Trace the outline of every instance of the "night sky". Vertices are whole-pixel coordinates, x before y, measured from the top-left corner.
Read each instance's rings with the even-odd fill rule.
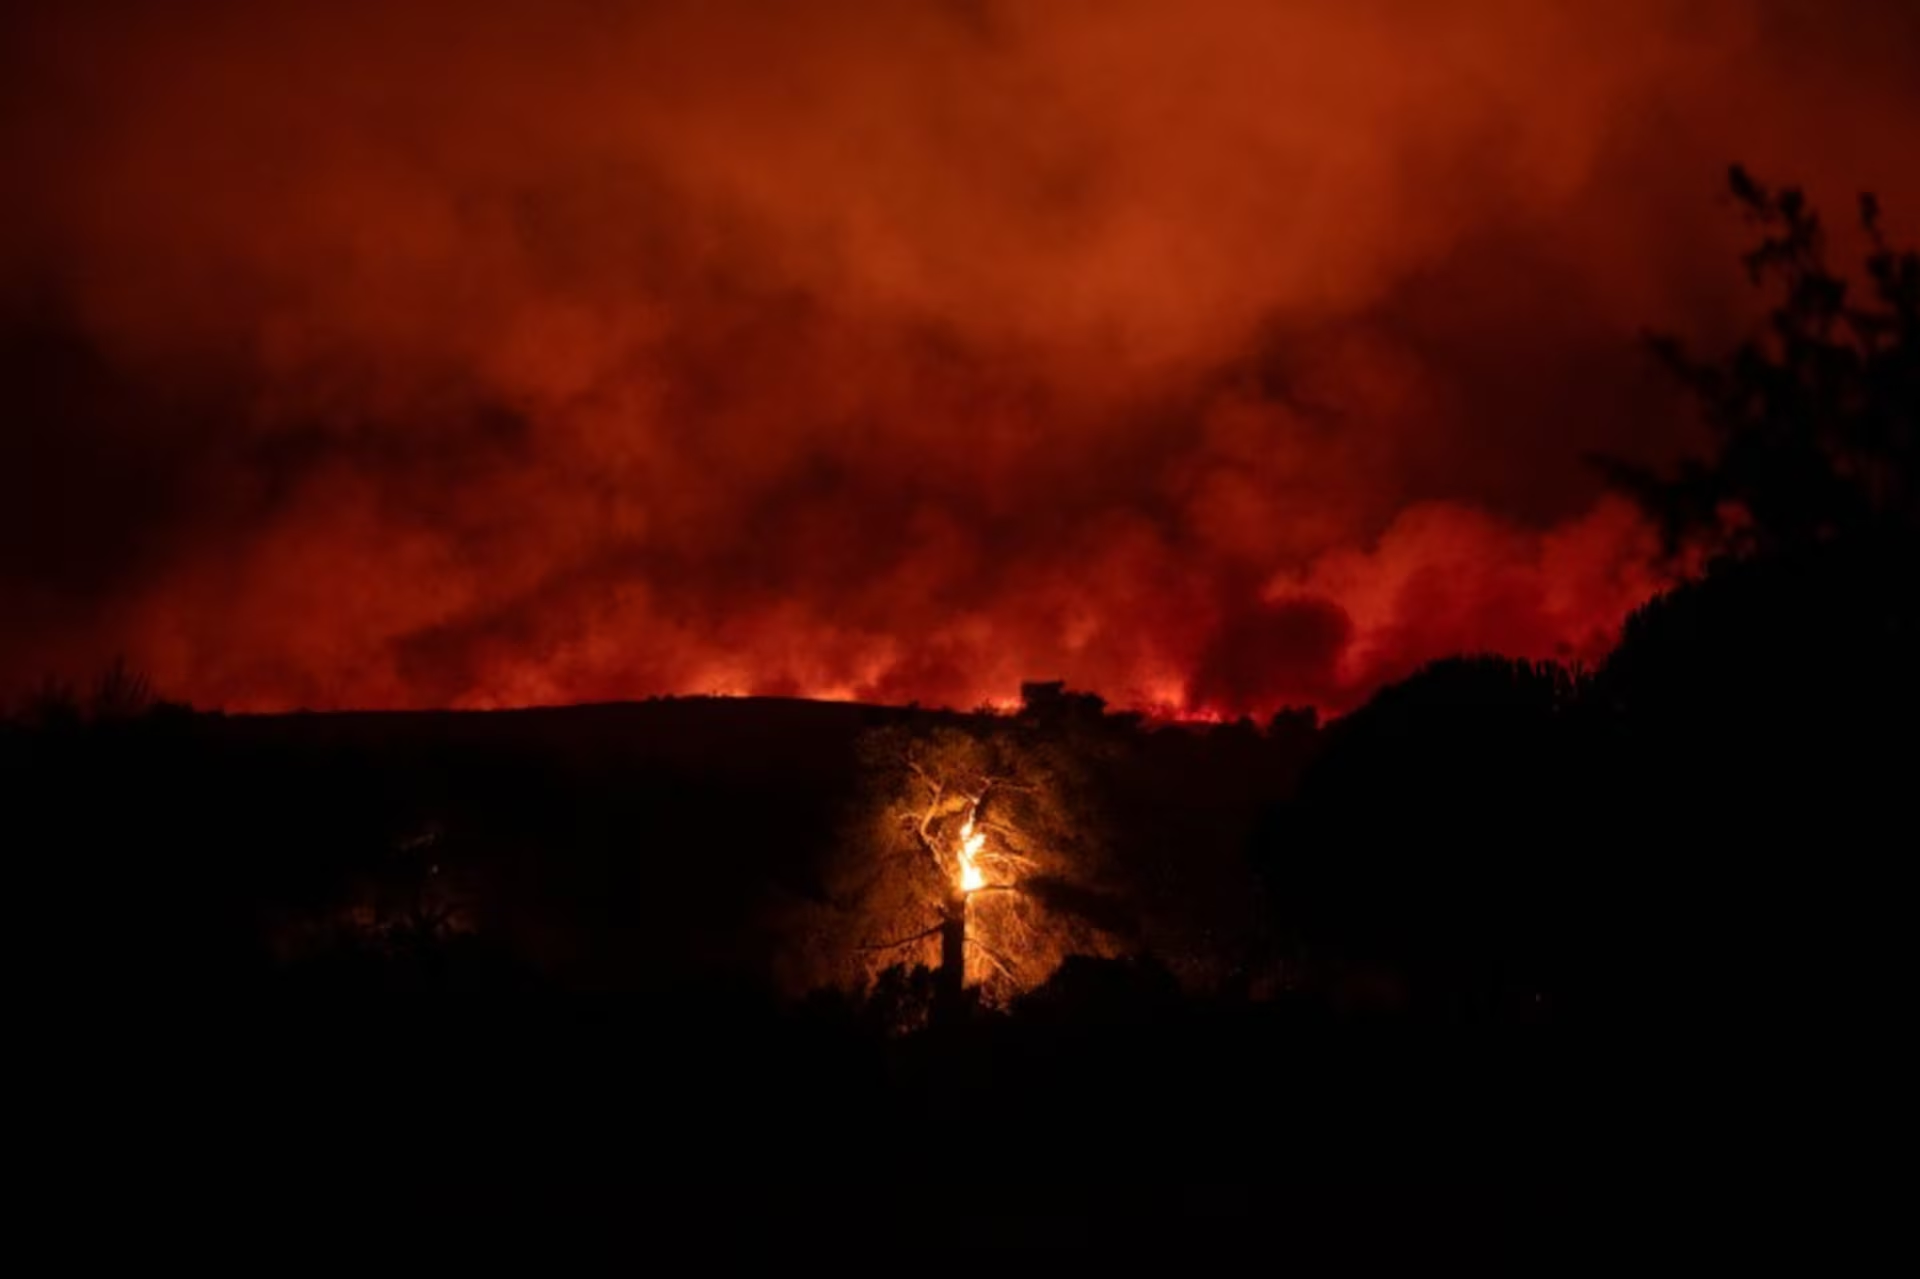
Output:
[[[1920,7],[1867,0],[1300,0],[807,0],[99,4],[11,3],[0,18],[0,366],[0,692],[128,657],[167,695],[223,708],[500,706],[722,691],[973,705],[1049,677],[1167,713],[1260,714],[1294,701],[1340,710],[1430,658],[1464,650],[1597,660],[1625,614],[1664,583],[1655,537],[1586,458],[1672,459],[1700,437],[1636,338],[1649,325],[1717,347],[1744,331],[1758,306],[1736,256],[1751,235],[1722,191],[1729,162],[1805,186],[1841,222],[1857,190],[1880,192],[1896,240],[1913,240],[1920,196]]]

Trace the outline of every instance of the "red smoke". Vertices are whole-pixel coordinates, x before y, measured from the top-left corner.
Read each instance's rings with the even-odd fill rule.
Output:
[[[0,347],[10,391],[0,453],[0,688],[129,656],[174,695],[226,707],[503,705],[726,690],[973,704],[1055,676],[1129,704],[1230,714],[1308,700],[1338,710],[1428,658],[1468,648],[1597,660],[1625,612],[1658,587],[1647,529],[1601,491],[1584,455],[1669,456],[1690,438],[1633,340],[1641,324],[1724,338],[1746,313],[1735,220],[1713,194],[1728,160],[1808,184],[1835,210],[1865,185],[1913,210],[1920,33],[1908,8],[1874,0],[1615,0],[1609,4],[1014,0],[229,4],[48,4],[0,17],[0,155],[12,194],[0,214]]]

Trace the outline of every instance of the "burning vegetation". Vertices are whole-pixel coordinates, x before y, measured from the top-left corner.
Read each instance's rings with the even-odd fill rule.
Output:
[[[825,909],[816,938],[826,969],[844,986],[868,986],[885,981],[917,981],[926,991],[927,1014],[950,1016],[974,1000],[997,1007],[1046,980],[1069,953],[1114,954],[1121,940],[1080,905],[1097,892],[1107,861],[1083,743],[1026,715],[960,718],[933,728],[888,727],[871,732],[858,744],[864,782],[857,816],[829,873]]]

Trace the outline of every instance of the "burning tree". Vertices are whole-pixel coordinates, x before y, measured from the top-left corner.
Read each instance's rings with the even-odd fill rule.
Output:
[[[1046,979],[1068,953],[1111,954],[1117,931],[1110,898],[1091,884],[1098,846],[1082,761],[1071,742],[1028,721],[1008,720],[920,729],[898,726],[872,732],[861,742],[861,762],[867,782],[855,828],[831,877],[827,949],[836,979],[872,983],[890,968],[923,966],[932,972],[934,1015],[950,1015],[964,1006],[972,989],[987,1004],[999,1004]]]

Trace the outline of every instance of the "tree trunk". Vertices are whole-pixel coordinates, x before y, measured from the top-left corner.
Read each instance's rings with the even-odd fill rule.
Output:
[[[936,981],[936,999],[934,1013],[937,1021],[950,1024],[958,1021],[964,1012],[965,988],[965,949],[967,914],[967,895],[961,892],[950,892],[944,905],[941,932],[941,962]]]

